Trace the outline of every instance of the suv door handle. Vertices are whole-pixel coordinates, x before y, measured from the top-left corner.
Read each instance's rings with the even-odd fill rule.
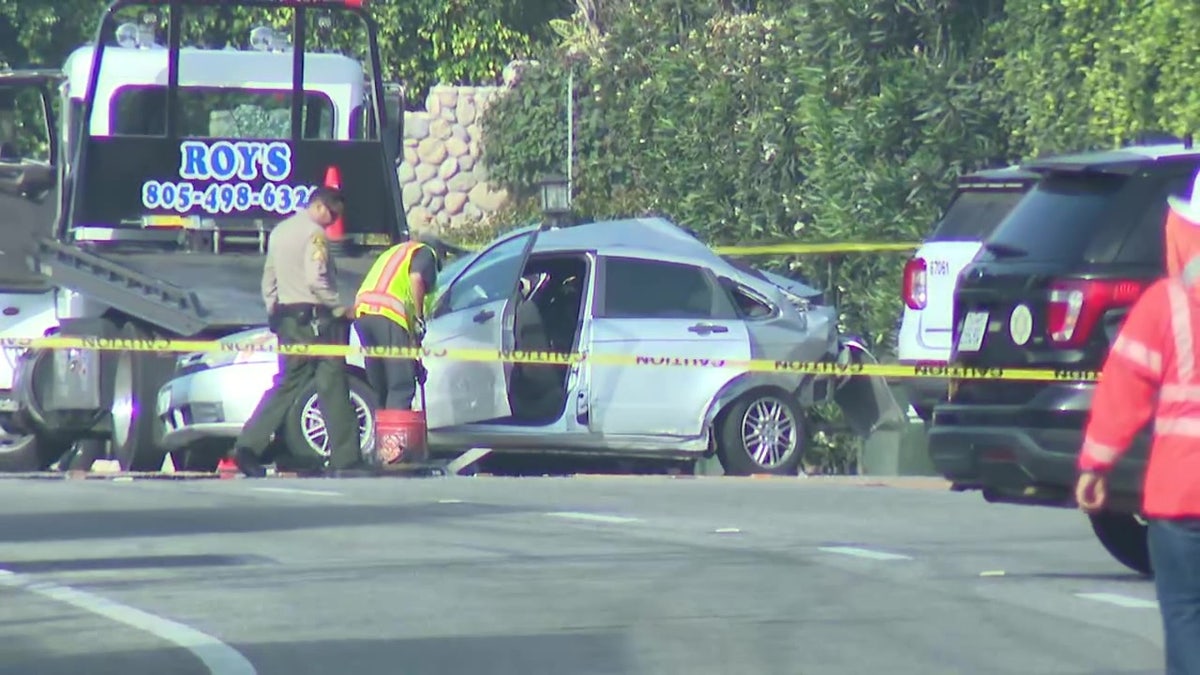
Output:
[[[702,335],[706,335],[712,333],[726,333],[730,330],[726,326],[704,323],[699,323],[689,327],[688,331]]]
[[[483,323],[489,320],[495,316],[494,312],[490,310],[481,310],[473,317],[473,321],[477,323]]]

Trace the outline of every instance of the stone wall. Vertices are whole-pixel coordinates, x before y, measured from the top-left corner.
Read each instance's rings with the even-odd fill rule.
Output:
[[[475,223],[499,209],[507,200],[508,194],[489,185],[487,168],[482,163],[482,144],[481,115],[489,100],[506,89],[500,86],[437,86],[430,89],[424,111],[405,113],[404,162],[398,170],[409,226],[414,229],[446,232],[469,223]]]

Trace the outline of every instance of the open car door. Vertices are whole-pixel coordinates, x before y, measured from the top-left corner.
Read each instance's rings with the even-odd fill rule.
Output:
[[[28,267],[25,259],[34,240],[52,232],[58,208],[58,188],[56,172],[57,138],[51,100],[52,93],[62,76],[60,71],[20,70],[0,72],[0,215],[0,289],[7,291],[48,291],[45,279]]]
[[[520,278],[540,232],[539,228],[514,236],[508,236],[492,244],[468,263],[458,275],[447,281],[427,320],[427,331],[423,346],[433,354],[424,361],[428,373],[425,408],[428,428],[434,429],[504,418],[511,416],[508,388],[512,365],[499,361],[499,353],[512,348],[514,313]],[[471,360],[437,357],[441,350],[474,352]]]

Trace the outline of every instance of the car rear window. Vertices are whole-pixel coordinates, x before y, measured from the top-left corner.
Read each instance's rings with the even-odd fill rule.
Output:
[[[1123,175],[1094,173],[1057,173],[1049,175],[1039,182],[999,225],[987,242],[988,249],[1001,255],[1015,257],[1028,261],[1079,261],[1091,240],[1110,216],[1115,214],[1120,192],[1129,178]]]
[[[996,187],[973,185],[958,190],[942,218],[927,241],[933,242],[982,241],[987,238],[1006,215],[1012,210],[1025,194],[1026,188]]]

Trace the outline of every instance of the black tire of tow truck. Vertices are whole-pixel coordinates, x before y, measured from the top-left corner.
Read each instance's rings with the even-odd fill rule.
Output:
[[[725,474],[732,476],[746,476],[756,474],[785,475],[796,475],[807,445],[805,418],[798,404],[785,394],[766,390],[758,390],[747,393],[732,403],[719,417],[716,425],[717,455]],[[761,401],[784,406],[791,416],[796,434],[796,447],[790,456],[776,466],[770,467],[762,466],[750,456],[742,439],[742,421],[750,407]]]
[[[14,473],[40,471],[46,469],[49,463],[44,463],[40,453],[37,437],[32,435],[11,436],[6,439],[0,440],[0,472],[7,473]]]
[[[158,390],[173,376],[175,360],[171,355],[161,355],[150,352],[115,352],[105,352],[111,363],[110,369],[113,424],[112,440],[112,455],[124,471],[159,471],[166,453],[161,447],[164,426],[157,417],[156,411]],[[120,327],[119,338],[149,340],[153,334],[131,322]]]
[[[1120,513],[1102,512],[1089,515],[1094,533],[1108,553],[1120,563],[1144,576],[1151,577],[1153,573],[1148,546],[1148,533],[1146,525],[1138,521],[1133,515]]]

